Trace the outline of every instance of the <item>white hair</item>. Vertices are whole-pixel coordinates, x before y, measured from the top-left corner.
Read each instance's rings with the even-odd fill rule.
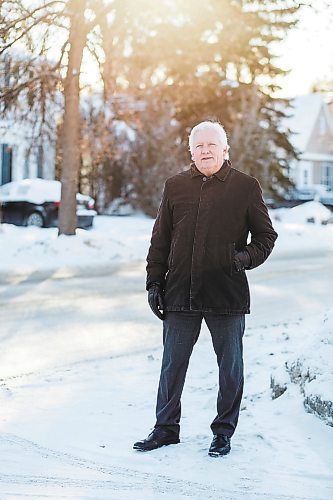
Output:
[[[220,140],[223,147],[227,147],[228,152],[230,147],[228,144],[228,141],[226,133],[223,126],[219,122],[207,121],[203,121],[193,127],[189,135],[188,139],[190,152],[193,153],[194,141],[194,135],[198,132],[202,130],[207,129],[215,130],[218,134]],[[229,159],[229,153],[227,152],[224,159]]]

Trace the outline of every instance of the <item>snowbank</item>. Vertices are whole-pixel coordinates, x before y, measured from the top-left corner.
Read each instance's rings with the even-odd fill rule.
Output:
[[[314,413],[328,424],[333,426],[333,374],[332,370],[333,348],[333,308],[327,311],[324,316],[316,319],[308,325],[306,329],[301,332],[301,342],[298,334],[298,340],[297,349],[293,350],[293,354],[284,360],[284,366],[280,365],[278,369],[274,371],[271,380],[271,387],[273,394],[273,398],[279,397],[287,390],[290,383],[295,383],[299,385],[302,394],[304,398],[304,405],[307,411]]]
[[[0,248],[2,249],[0,263],[0,272],[5,273],[12,272],[17,273],[56,269],[67,267],[84,267],[105,266],[133,261],[140,261],[145,260],[149,245],[154,220],[143,215],[139,214],[125,217],[111,216],[96,216],[94,222],[94,227],[88,231],[79,229],[76,237],[57,236],[57,228],[18,227],[6,224],[0,225]],[[270,259],[281,258],[287,255],[296,256],[300,252],[316,253],[333,250],[333,224],[324,225],[317,223],[304,223],[306,219],[312,218],[316,221],[324,220],[327,214],[327,209],[318,202],[312,202],[290,209],[279,209],[270,211],[273,224],[279,235],[276,246]]]
[[[144,259],[148,248],[153,221],[145,217],[117,217],[97,216],[94,221],[94,228],[88,231],[78,228],[76,237],[63,235],[59,237],[57,228],[18,227],[8,224],[0,225],[0,245],[2,249],[0,263],[0,272],[28,272],[36,270],[45,270],[66,267],[85,267],[114,264]]]
[[[331,211],[318,201],[310,201],[289,209],[285,208],[276,209],[271,211],[271,214],[275,220],[281,221],[285,223],[298,224],[304,224],[308,223],[313,224],[324,224],[328,222],[332,217]]]

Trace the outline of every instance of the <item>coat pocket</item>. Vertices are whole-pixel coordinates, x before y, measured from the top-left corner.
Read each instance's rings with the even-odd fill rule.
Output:
[[[174,260],[174,256],[175,248],[176,244],[177,236],[175,236],[171,243],[170,251],[168,257],[168,269],[169,271],[172,270]]]
[[[235,245],[235,243],[232,243],[227,246],[229,246],[230,258],[230,275],[232,276],[236,271],[234,267],[234,260],[236,252]]]
[[[229,243],[221,245],[220,250],[220,261],[222,269],[230,276],[232,276],[234,272],[234,265],[235,247],[235,243]]]
[[[173,210],[173,219],[172,217],[174,227],[181,223],[186,217],[195,205],[193,202],[179,202],[174,205]]]
[[[206,270],[219,272],[221,271],[231,277],[233,273],[235,249],[235,243],[223,243],[217,240],[215,241],[210,241],[210,244],[206,246],[205,255],[204,266]]]

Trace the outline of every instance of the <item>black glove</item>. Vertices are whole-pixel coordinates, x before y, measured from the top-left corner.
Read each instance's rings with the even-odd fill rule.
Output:
[[[251,258],[249,253],[246,249],[235,253],[234,259],[234,267],[237,273],[238,272],[243,271],[251,266]]]
[[[154,283],[149,287],[148,292],[148,302],[150,307],[153,312],[159,319],[163,320],[164,316],[163,312],[164,308],[163,300],[162,289],[161,285],[158,283]]]

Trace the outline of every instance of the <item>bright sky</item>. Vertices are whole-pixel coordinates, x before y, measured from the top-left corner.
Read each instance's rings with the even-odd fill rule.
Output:
[[[274,52],[279,56],[275,63],[284,69],[291,70],[289,74],[278,81],[283,89],[275,96],[292,97],[309,93],[313,84],[321,80],[328,80],[333,81],[333,0],[317,0],[312,2],[313,8],[304,7],[300,14],[301,19],[297,27],[292,29],[284,41],[278,43]],[[82,68],[84,83],[98,85],[99,78],[97,64],[89,57],[89,63]]]
[[[302,14],[300,22],[297,27],[290,32],[285,41],[280,43],[276,53],[281,54],[277,64],[284,69],[291,69],[290,74],[283,78],[280,83],[283,88],[279,96],[291,97],[305,94],[310,92],[311,86],[319,80],[328,80],[333,81],[333,33],[332,29],[333,19],[333,0],[325,1],[329,6],[325,8],[323,0],[316,0],[313,4],[319,9],[316,14],[313,9],[304,8]]]

